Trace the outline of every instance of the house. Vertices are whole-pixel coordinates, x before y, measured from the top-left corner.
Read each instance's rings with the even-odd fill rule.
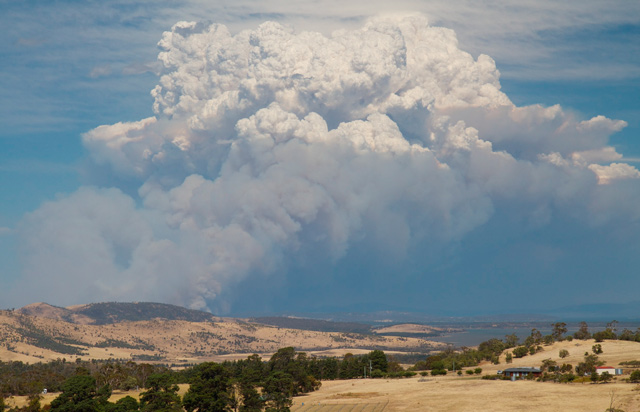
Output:
[[[529,367],[517,367],[513,368],[509,368],[502,371],[503,376],[513,379],[524,378],[530,375],[537,377],[541,375],[541,370],[537,368]]]
[[[600,375],[606,372],[610,374],[611,375],[622,375],[622,371],[623,372],[621,368],[616,368],[608,366],[599,366],[597,367],[596,368],[596,372],[599,376]]]

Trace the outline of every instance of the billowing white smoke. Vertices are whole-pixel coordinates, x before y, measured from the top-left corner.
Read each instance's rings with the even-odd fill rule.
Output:
[[[603,187],[640,174],[628,164],[609,163],[622,157],[607,145],[609,135],[626,125],[600,116],[582,122],[558,107],[517,107],[500,91],[499,74],[491,57],[481,55],[476,59],[458,48],[454,32],[429,25],[423,16],[373,19],[360,30],[336,32],[329,38],[317,33],[297,33],[272,21],[232,36],[224,26],[180,22],[162,36],[159,59],[165,70],[153,92],[155,117],[136,122],[97,127],[83,137],[91,159],[88,171],[104,188],[86,187],[63,199],[43,205],[20,225],[26,253],[24,280],[32,285],[34,297],[63,304],[102,300],[158,300],[225,312],[233,301],[221,301],[220,293],[242,280],[286,270],[289,257],[312,250],[338,262],[356,242],[367,242],[376,254],[390,254],[401,260],[417,246],[455,241],[486,222],[498,209],[534,226],[547,224],[558,210],[589,220],[595,212],[604,223],[611,208],[591,208]]]

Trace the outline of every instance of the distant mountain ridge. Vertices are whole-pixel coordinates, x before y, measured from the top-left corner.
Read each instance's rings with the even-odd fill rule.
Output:
[[[42,303],[31,304],[17,310],[23,314],[65,321],[70,323],[100,325],[112,324],[127,321],[148,321],[153,319],[178,320],[193,322],[202,322],[218,319],[210,313],[185,308],[168,304],[149,302],[103,302],[72,306],[64,308]]]

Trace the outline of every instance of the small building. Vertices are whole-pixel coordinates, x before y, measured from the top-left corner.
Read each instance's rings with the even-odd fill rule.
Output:
[[[599,366],[597,367],[596,368],[596,372],[599,376],[600,375],[606,372],[610,374],[611,375],[622,375],[623,371],[621,368],[616,368],[608,366]]]
[[[519,379],[524,378],[530,375],[534,377],[539,377],[541,374],[541,370],[537,368],[529,367],[517,367],[513,368],[509,368],[502,371],[503,376],[513,379]]]

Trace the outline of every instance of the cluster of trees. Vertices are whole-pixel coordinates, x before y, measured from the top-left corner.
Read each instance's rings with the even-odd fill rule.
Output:
[[[256,376],[267,373],[271,370],[278,369],[285,371],[295,377],[308,377],[318,380],[350,379],[368,377],[376,378],[387,377],[404,377],[406,373],[397,361],[380,350],[375,350],[363,355],[354,355],[350,353],[345,354],[342,359],[334,357],[324,358],[311,357],[302,352],[298,353],[290,347],[281,349],[268,362],[263,363],[258,355],[253,355],[245,360],[222,363],[229,369],[236,378],[248,373]],[[300,378],[301,388],[310,385],[304,379]]]
[[[640,342],[640,328],[637,328],[635,332],[625,328],[620,334],[617,334],[617,330],[619,322],[614,320],[607,324],[605,329],[592,334],[590,333],[586,322],[581,322],[580,325],[579,330],[574,333],[573,338],[582,340],[595,339],[597,343],[606,340],[623,340]]]
[[[29,412],[40,412],[39,394],[46,388],[50,391],[62,393],[51,403],[50,410],[65,412],[96,411],[103,412],[148,411],[189,411],[213,410],[242,412],[261,411],[288,411],[293,396],[319,389],[321,379],[345,379],[366,377],[386,377],[413,376],[416,372],[404,371],[397,361],[388,358],[383,351],[376,350],[364,355],[347,354],[342,359],[334,358],[317,359],[290,347],[279,350],[266,362],[257,354],[242,360],[219,363],[208,362],[176,371],[160,366],[130,362],[82,362],[70,363],[63,359],[45,364],[30,365],[19,362],[0,363],[0,400],[9,395],[30,395],[29,405],[14,411]],[[112,390],[130,390],[138,387],[146,390],[140,394],[140,401],[127,396],[115,403],[108,402]],[[189,384],[189,391],[181,398],[178,394],[178,384]],[[0,403],[0,412],[4,411],[4,404]]]
[[[28,364],[21,362],[0,362],[0,395],[30,395],[39,393],[45,389],[55,392],[61,391],[63,383],[70,377],[78,374],[89,375],[93,377],[99,386],[107,384],[114,390],[127,390],[139,387],[145,387],[147,378],[154,373],[159,373],[167,371],[165,367],[143,363],[139,364],[134,362],[94,361],[89,362],[78,359],[74,362],[67,362],[65,358],[45,363]]]
[[[533,328],[530,335],[524,341],[522,345],[518,345],[519,339],[514,335],[508,335],[507,339],[515,345],[511,353],[507,355],[507,363],[511,362],[513,357],[520,358],[537,353],[543,350],[542,345],[550,345],[557,341],[561,341],[566,339],[571,340],[574,338],[570,336],[566,337],[564,336],[568,331],[566,323],[562,322],[553,323],[551,333],[543,336],[541,332],[535,328]]]
[[[502,341],[498,339],[492,339],[483,342],[475,349],[464,347],[459,351],[455,351],[452,347],[433,355],[428,356],[425,360],[418,361],[410,370],[419,371],[430,370],[433,375],[444,375],[448,371],[453,371],[471,367],[475,367],[482,361],[491,361],[494,363],[499,363],[499,356],[506,349],[506,344]]]

